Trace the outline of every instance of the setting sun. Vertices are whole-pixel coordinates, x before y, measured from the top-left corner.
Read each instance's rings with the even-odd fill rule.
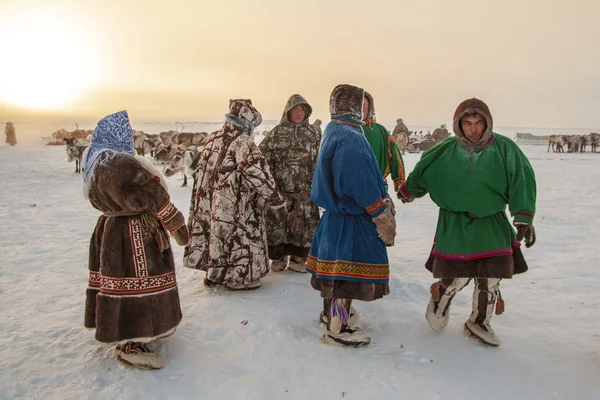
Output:
[[[53,109],[67,105],[73,102],[87,89],[94,85],[98,79],[99,69],[92,45],[84,30],[75,19],[70,19],[62,14],[43,12],[16,15],[0,28],[0,47],[3,53],[0,65],[0,100],[17,106],[35,109]]]

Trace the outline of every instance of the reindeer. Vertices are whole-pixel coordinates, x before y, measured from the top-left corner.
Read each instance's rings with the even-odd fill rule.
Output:
[[[548,153],[550,152],[550,148],[552,148],[553,152],[556,152],[555,145],[554,141],[556,137],[556,135],[550,135],[548,138],[548,147],[547,151]]]
[[[590,138],[591,152],[596,152],[598,148],[600,145],[600,134],[598,133],[590,133],[589,136]]]
[[[157,163],[168,164],[174,157],[179,150],[176,146],[171,144],[167,146],[161,145],[157,148],[154,157]]]
[[[579,137],[580,143],[580,152],[585,152],[587,144],[590,143],[591,143],[591,138],[588,136],[590,135],[582,135]]]
[[[552,135],[548,137],[548,151],[549,153],[551,147],[552,147],[553,152],[564,153],[564,148],[563,150],[564,145],[568,142],[567,138],[563,135]]]
[[[144,132],[140,131],[134,131],[134,137],[133,135],[134,143],[134,148],[138,156],[139,155],[144,156],[151,153],[151,150],[149,145],[147,142],[147,136]]]
[[[181,132],[173,135],[171,139],[172,143],[178,146],[183,144],[186,148],[193,145],[199,146],[204,144],[208,138],[208,133],[204,132],[188,133],[190,132]]]
[[[580,143],[578,135],[570,135],[566,137],[568,150],[569,153],[576,152],[578,152]]]
[[[169,163],[165,171],[165,176],[169,177],[179,172],[183,172],[184,180],[182,187],[187,187],[187,177],[188,175],[192,176],[194,184],[196,179],[196,166],[197,168],[200,152],[193,150],[186,150],[184,151],[178,151]]]
[[[149,149],[149,154],[153,157],[154,157],[159,146],[163,144],[162,140],[158,134],[146,134],[146,137],[145,142],[147,145]]]
[[[173,144],[172,139],[175,134],[177,134],[177,132],[175,131],[169,131],[167,132],[161,132],[160,131],[159,136],[164,146],[168,146],[172,144]]]
[[[65,138],[64,141],[66,145],[66,151],[68,158],[68,162],[75,161],[75,173],[81,173],[81,161],[83,153],[87,146],[83,145],[76,140],[78,139],[72,138]]]

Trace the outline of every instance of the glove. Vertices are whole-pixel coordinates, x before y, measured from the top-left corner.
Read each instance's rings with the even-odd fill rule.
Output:
[[[389,208],[393,216],[396,216],[395,205],[388,192],[385,197],[383,201],[387,208]]]
[[[414,202],[414,198],[409,198],[405,196],[401,190],[398,190],[397,193],[397,197],[403,204],[412,202],[413,200]]]
[[[513,224],[517,229],[516,239],[520,242],[524,239],[526,248],[529,248],[535,244],[536,239],[535,230],[532,224],[523,222],[513,222]]]
[[[373,219],[374,224],[375,222],[377,232],[379,236],[384,243],[389,246],[393,246],[396,233],[396,221],[389,207],[382,213]]]
[[[183,246],[187,245],[189,240],[189,232],[187,227],[188,226],[184,224],[174,232],[171,232],[171,234],[175,239],[178,245]]]

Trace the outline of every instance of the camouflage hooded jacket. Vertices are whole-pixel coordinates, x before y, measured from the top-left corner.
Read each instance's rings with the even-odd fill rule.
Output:
[[[305,248],[310,247],[319,219],[318,207],[309,199],[315,166],[321,139],[321,135],[316,128],[309,124],[309,118],[312,113],[312,108],[301,95],[295,94],[290,97],[285,107],[280,123],[267,136],[260,145],[260,149],[267,161],[274,176],[278,188],[284,196],[290,217],[287,221],[277,221],[273,213],[267,213],[267,236],[269,245],[274,246],[285,243]],[[305,109],[305,119],[299,124],[292,122],[289,117],[290,111],[300,103]]]
[[[260,122],[260,115],[251,104],[244,104],[240,101],[235,101],[229,109],[234,109],[229,115],[234,117],[237,122],[226,122],[221,130],[211,134],[200,156],[197,171],[197,178],[192,193],[188,223],[190,234],[190,241],[184,252],[184,266],[207,271],[207,278],[217,283],[234,284],[249,284],[269,274],[265,226],[263,217],[265,204],[273,208],[283,207],[284,203],[266,161],[258,148],[250,138],[248,129],[243,128],[241,123],[250,122],[256,127]]]

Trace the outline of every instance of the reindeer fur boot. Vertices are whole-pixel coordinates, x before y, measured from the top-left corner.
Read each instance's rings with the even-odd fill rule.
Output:
[[[165,366],[165,362],[162,356],[149,350],[143,343],[133,342],[127,342],[127,343],[117,346],[117,359],[122,362],[133,367],[146,370],[159,369],[163,368]]]

